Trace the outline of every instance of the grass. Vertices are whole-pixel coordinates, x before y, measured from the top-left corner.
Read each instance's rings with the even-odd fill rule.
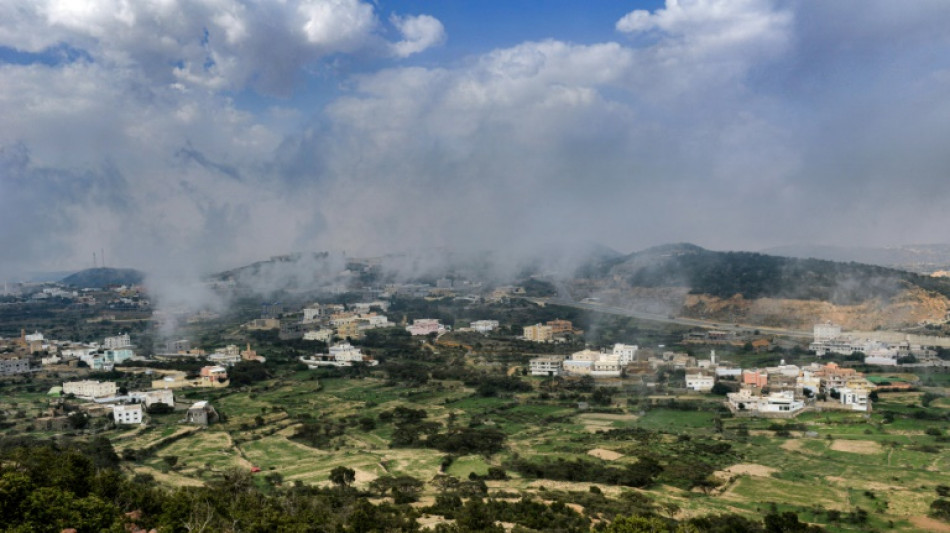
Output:
[[[445,454],[434,449],[389,448],[395,424],[379,420],[379,414],[399,406],[426,410],[429,420],[447,426],[452,413],[455,427],[464,427],[474,421],[502,430],[507,436],[505,451],[489,459],[475,454],[457,457],[446,473],[466,480],[471,472],[482,476],[516,452],[520,456],[596,460],[587,454],[593,448],[605,448],[625,455],[609,463],[617,467],[637,461],[638,454],[651,453],[675,460],[678,441],[685,438],[728,442],[736,462],[776,469],[773,476],[736,475],[722,491],[708,496],[662,485],[641,492],[654,500],[676,502],[688,516],[733,512],[760,517],[774,501],[777,509],[798,511],[802,518],[827,525],[830,531],[856,530],[866,526],[828,523],[826,514],[813,511],[816,505],[848,512],[859,506],[872,514],[868,527],[913,530],[910,517],[925,514],[937,484],[945,484],[950,467],[950,449],[925,432],[928,427],[945,428],[945,423],[909,418],[919,410],[920,392],[885,393],[869,418],[854,412],[805,413],[793,420],[734,419],[712,410],[678,410],[619,392],[614,397],[622,405],[633,399],[633,407],[616,412],[577,411],[577,401],[542,400],[534,393],[512,396],[478,397],[457,382],[431,382],[424,388],[389,386],[381,379],[314,378],[311,372],[296,372],[242,389],[190,391],[192,399],[209,399],[230,421],[198,431],[156,451],[153,456],[132,465],[139,471],[153,473],[160,484],[175,485],[205,481],[227,468],[261,467],[262,474],[279,473],[285,481],[327,485],[330,470],[341,465],[357,471],[357,487],[364,487],[377,476],[406,474],[427,482],[438,473]],[[352,425],[321,450],[291,440],[295,426],[307,415],[316,421],[338,424],[367,416],[376,419],[377,427],[369,432]],[[118,430],[110,434],[116,449],[145,448],[188,428],[178,424],[181,413],[152,418],[155,425],[140,431]],[[492,489],[537,492],[540,485],[559,487],[561,483],[548,480],[527,481],[514,476],[510,481],[491,481]],[[635,427],[657,432],[649,441],[607,440],[599,432]],[[47,403],[45,392],[16,396],[18,408],[36,410]],[[780,437],[768,428],[776,423],[791,425],[792,438]],[[720,399],[700,396],[695,401],[704,409],[719,405]],[[930,409],[950,408],[950,397],[934,400]],[[798,424],[819,435],[815,438],[802,437]],[[919,445],[937,446],[935,453],[910,448]],[[722,418],[723,434],[714,431],[716,418]],[[165,457],[176,456],[179,463],[170,468]],[[847,451],[848,446],[861,447],[869,454]],[[896,416],[891,423],[883,423],[886,412]],[[586,491],[590,483],[569,486]],[[751,435],[743,436],[738,428],[747,428]],[[4,407],[13,400],[3,397]]]
[[[658,431],[680,432],[701,429],[712,429],[713,421],[718,415],[707,411],[684,411],[660,408],[650,410],[636,421],[637,427]]]

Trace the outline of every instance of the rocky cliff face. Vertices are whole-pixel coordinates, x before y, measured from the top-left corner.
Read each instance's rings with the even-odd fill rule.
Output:
[[[704,295],[686,295],[681,311],[683,316],[723,322],[736,322],[797,329],[809,329],[815,323],[830,321],[842,325],[845,329],[872,330],[876,328],[892,329],[916,325],[924,320],[943,320],[950,309],[950,301],[946,297],[915,288],[904,291],[888,301],[873,299],[854,305],[836,305],[823,301],[768,298],[747,300],[740,295],[725,299]]]
[[[924,321],[943,321],[950,311],[950,299],[938,294],[917,288],[908,289],[887,300],[876,298],[853,305],[836,305],[827,301],[777,298],[747,299],[740,295],[724,298],[701,294],[691,294],[688,287],[645,288],[641,287],[599,286],[587,282],[574,284],[571,292],[577,300],[590,296],[598,298],[601,303],[647,313],[688,317],[724,323],[736,323],[809,330],[815,323],[831,321],[849,330],[894,329],[916,325]]]

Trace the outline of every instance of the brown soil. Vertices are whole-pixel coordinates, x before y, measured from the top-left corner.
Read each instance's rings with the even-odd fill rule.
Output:
[[[746,463],[733,465],[716,474],[737,475],[748,475],[756,477],[769,477],[774,473],[778,471],[777,469],[757,464]]]
[[[605,460],[609,461],[613,461],[622,458],[623,454],[610,450],[602,449],[598,448],[587,451],[587,453],[592,456]]]
[[[737,321],[771,326],[810,329],[813,324],[829,320],[850,330],[871,330],[876,327],[893,328],[914,325],[924,320],[942,320],[950,309],[950,299],[915,288],[904,291],[890,301],[872,300],[856,305],[837,305],[820,301],[767,298],[747,300],[740,295],[725,299],[704,295],[686,295],[683,304],[683,316],[698,317],[726,322]]]
[[[785,450],[790,451],[801,451],[803,447],[803,443],[799,440],[795,439],[789,439],[784,442],[780,447]]]
[[[881,453],[883,450],[879,444],[873,441],[851,440],[834,440],[831,446],[832,450],[851,453],[871,455]]]
[[[915,516],[910,518],[911,523],[920,528],[921,531],[939,532],[941,533],[950,532],[950,524],[945,523],[935,519],[925,516]]]

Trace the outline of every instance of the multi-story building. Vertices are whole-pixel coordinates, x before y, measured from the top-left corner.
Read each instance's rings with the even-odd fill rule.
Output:
[[[822,324],[814,324],[813,331],[814,342],[826,342],[840,337],[842,333],[842,329],[840,325],[833,324],[829,322]]]
[[[793,391],[785,391],[775,392],[765,396],[754,395],[749,389],[743,389],[738,392],[727,394],[727,404],[731,410],[737,413],[746,413],[759,416],[780,415],[788,415],[796,413],[804,409],[804,402],[795,399]]]
[[[274,318],[262,318],[252,320],[245,325],[246,329],[250,331],[258,331],[278,329],[281,327],[281,320]]]
[[[362,353],[359,348],[353,346],[346,341],[330,347],[328,354],[316,354],[310,357],[301,357],[299,360],[311,368],[315,368],[323,366],[331,366],[344,367],[353,366],[354,363],[360,363],[372,366],[378,365],[378,361],[369,356]]]
[[[360,327],[360,323],[356,321],[351,321],[338,325],[336,328],[336,335],[343,339],[361,339],[364,335],[364,330]]]
[[[66,382],[63,385],[62,394],[72,394],[77,397],[84,398],[98,398],[115,396],[117,392],[117,387],[115,382],[103,382],[87,380],[82,381]]]
[[[573,330],[573,325],[571,321],[560,319],[556,319],[547,322],[546,325],[551,327],[552,334],[555,335],[562,333],[571,333]]]
[[[622,367],[619,356],[589,349],[586,349],[573,353],[570,358],[563,361],[562,368],[567,374],[584,375],[589,375],[595,377],[619,377],[622,371]]]
[[[266,303],[262,304],[261,315],[261,319],[275,319],[280,318],[284,311],[282,302],[274,302],[272,303]]]
[[[557,376],[561,375],[562,365],[564,358],[560,356],[543,356],[531,359],[529,363],[531,375],[536,376]]]
[[[116,424],[141,424],[143,419],[142,404],[127,404],[125,405],[113,405],[112,410],[113,418]]]
[[[536,342],[549,342],[553,340],[553,331],[551,326],[539,324],[529,326],[525,326],[523,329],[523,336],[526,340]]]
[[[186,352],[191,349],[191,344],[189,340],[185,339],[180,339],[178,340],[168,341],[166,344],[166,352],[171,353],[175,353]]]
[[[495,320],[478,320],[476,321],[472,321],[470,325],[473,330],[483,334],[491,332],[499,327],[499,321]]]
[[[611,354],[601,354],[601,357],[595,361],[592,361],[592,366],[590,375],[594,377],[619,377],[622,372],[622,366],[620,363],[619,357]]]
[[[627,365],[635,361],[638,350],[638,345],[629,345],[618,343],[614,345],[612,353],[619,357],[620,365]]]
[[[129,397],[134,401],[144,404],[147,408],[157,403],[161,403],[174,408],[174,392],[170,389],[158,389],[160,390],[142,391],[134,391],[129,393]]]
[[[436,319],[414,319],[412,325],[406,327],[406,330],[412,335],[426,335],[432,333],[443,333],[447,328]]]
[[[208,366],[200,368],[199,378],[205,381],[222,383],[228,381],[227,369],[221,366]]]
[[[388,310],[389,306],[389,302],[383,301],[378,300],[376,301],[355,303],[351,305],[352,309],[357,312],[362,314],[369,313],[372,308],[378,308],[384,312]]]
[[[768,382],[768,374],[757,370],[747,370],[742,373],[742,384],[754,387],[760,389],[767,386]]]
[[[686,388],[699,392],[709,392],[715,384],[715,374],[704,372],[697,372],[695,373],[687,373],[685,377]]]
[[[10,375],[28,373],[30,372],[30,360],[27,358],[12,358],[8,359],[0,359],[0,375]]]
[[[325,329],[314,330],[306,332],[303,337],[304,340],[309,340],[320,341],[328,343],[331,341],[334,335],[334,330],[323,328]]]
[[[132,345],[129,334],[122,334],[115,336],[107,337],[104,339],[103,346],[106,349],[115,349],[124,348]]]
[[[848,406],[854,411],[870,411],[871,402],[869,398],[869,390],[862,388],[854,388],[844,387],[838,390],[840,404]]]

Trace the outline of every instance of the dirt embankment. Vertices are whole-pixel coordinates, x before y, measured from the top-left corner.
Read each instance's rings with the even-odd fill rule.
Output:
[[[705,295],[685,295],[682,311],[683,316],[728,322],[737,322],[798,329],[809,329],[815,323],[830,321],[840,325],[849,330],[872,330],[876,328],[896,328],[915,325],[924,320],[942,320],[950,310],[950,299],[918,289],[905,290],[890,301],[875,299],[855,305],[838,305],[821,301],[766,298],[747,300],[740,295],[726,299]]]

